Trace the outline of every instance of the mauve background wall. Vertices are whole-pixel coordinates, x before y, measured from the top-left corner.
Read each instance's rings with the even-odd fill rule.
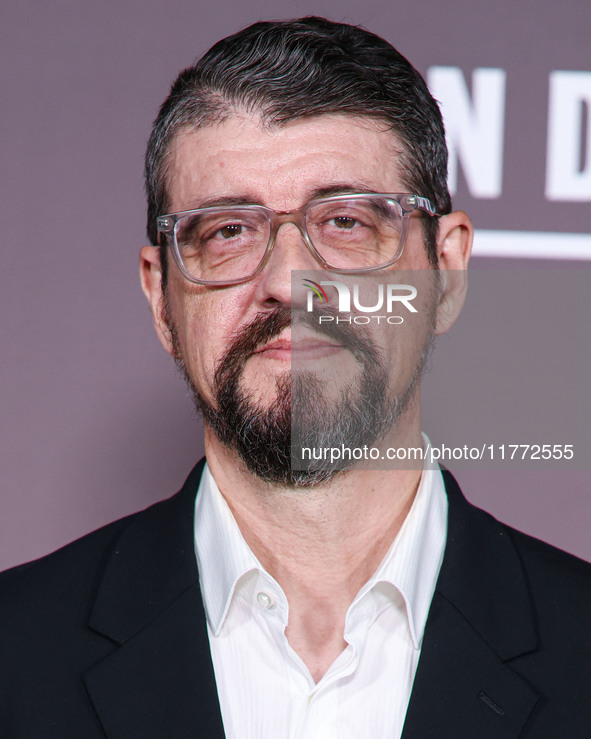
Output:
[[[432,65],[458,66],[469,76],[474,67],[500,67],[508,70],[503,196],[490,201],[472,198],[460,174],[456,204],[471,211],[478,227],[589,232],[589,203],[547,204],[543,198],[548,76],[552,69],[590,70],[591,4],[584,0],[556,3],[533,0],[485,2],[450,0],[262,2],[163,0],[104,2],[4,0],[0,11],[1,166],[2,258],[0,301],[2,329],[0,569],[39,556],[100,525],[173,493],[202,452],[201,430],[183,385],[156,339],[137,278],[137,252],[144,239],[143,152],[152,119],[175,74],[218,39],[257,19],[290,17],[312,13],[361,24],[387,37],[424,72]],[[516,526],[591,560],[588,435],[575,466],[566,471],[460,471],[458,476],[469,498]],[[464,384],[455,352],[436,358],[426,426],[437,439],[450,419],[449,403],[463,405],[458,391]],[[579,369],[567,389],[558,377],[555,393],[569,392],[580,429],[588,423],[589,332],[584,314],[563,359]],[[482,333],[483,353],[469,375],[486,385],[490,358],[504,356],[508,341],[518,353],[522,336],[537,332],[550,352],[552,341],[534,313],[515,339]],[[474,362],[474,332],[466,343],[464,369]],[[588,269],[589,262],[569,263],[569,268]],[[496,260],[494,266],[511,267],[511,260]],[[480,390],[472,383],[468,389],[475,398]]]

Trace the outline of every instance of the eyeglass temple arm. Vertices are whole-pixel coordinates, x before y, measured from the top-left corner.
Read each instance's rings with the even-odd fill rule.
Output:
[[[413,195],[408,197],[406,203],[414,209],[420,209],[426,212],[430,215],[438,218],[440,214],[439,214],[434,206],[429,199],[418,195]]]

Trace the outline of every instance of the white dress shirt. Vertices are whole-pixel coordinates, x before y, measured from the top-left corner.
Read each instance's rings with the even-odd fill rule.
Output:
[[[226,739],[396,739],[400,738],[419,658],[425,625],[445,547],[447,524],[447,500],[440,470],[424,470],[415,500],[396,538],[373,577],[362,587],[347,611],[344,636],[347,646],[317,684],[304,663],[290,646],[285,635],[289,614],[288,602],[279,584],[265,571],[247,545],[206,464],[196,501],[195,518],[195,546],[208,628],[208,633]]]

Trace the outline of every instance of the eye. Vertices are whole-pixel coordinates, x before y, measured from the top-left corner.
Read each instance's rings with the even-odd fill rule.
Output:
[[[225,239],[229,239],[234,237],[239,236],[243,233],[244,227],[243,225],[235,223],[231,223],[226,225],[219,229],[218,233]]]
[[[359,222],[354,218],[349,216],[338,216],[331,219],[331,220],[337,228],[349,230],[353,229]]]

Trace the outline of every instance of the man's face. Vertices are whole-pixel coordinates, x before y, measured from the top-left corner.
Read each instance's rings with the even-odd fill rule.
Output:
[[[334,187],[343,191],[407,192],[397,167],[397,140],[392,133],[363,118],[333,114],[298,120],[280,127],[263,128],[258,117],[233,117],[219,125],[179,133],[171,146],[168,172],[170,212],[238,201],[261,204],[278,211],[294,210],[323,190]],[[161,330],[161,339],[167,350],[181,360],[192,386],[207,405],[215,409],[219,401],[215,375],[233,345],[272,314],[279,315],[280,328],[259,332],[253,346],[247,340],[241,360],[232,369],[239,392],[261,411],[275,404],[291,368],[291,330],[285,317],[292,300],[291,270],[316,270],[320,267],[307,249],[296,226],[287,223],[279,229],[274,250],[263,271],[249,282],[219,290],[187,282],[171,261],[166,296],[166,322],[173,331]],[[413,217],[403,256],[396,265],[396,270],[430,270],[419,219]],[[336,340],[318,339],[311,353],[326,358],[346,376],[354,375],[356,358]],[[419,354],[399,367],[401,390],[411,382],[423,347],[418,347]]]

